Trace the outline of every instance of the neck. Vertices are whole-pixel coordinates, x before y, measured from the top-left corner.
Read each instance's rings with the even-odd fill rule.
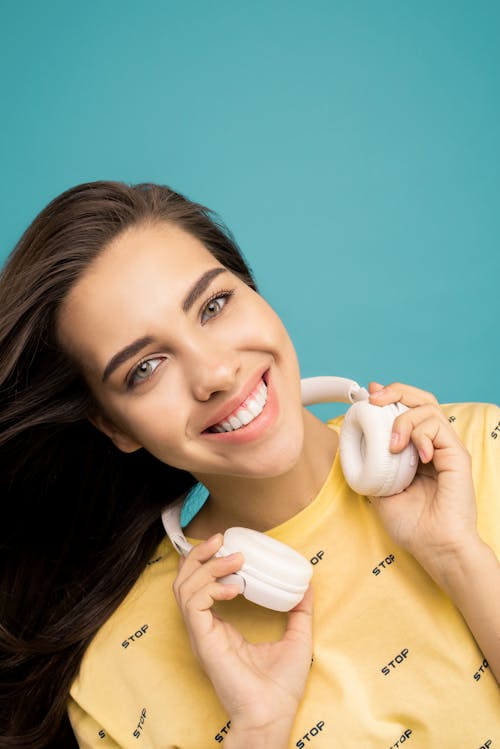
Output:
[[[187,527],[185,534],[193,538],[206,538],[216,532],[223,532],[230,526],[240,526],[265,531],[284,522],[302,510],[315,498],[329,473],[337,447],[337,434],[304,408],[304,443],[298,460],[291,470],[280,476],[262,479],[206,475],[198,477],[210,491],[209,499]]]

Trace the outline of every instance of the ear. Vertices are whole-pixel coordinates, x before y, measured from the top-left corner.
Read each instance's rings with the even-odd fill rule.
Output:
[[[136,451],[143,446],[130,436],[121,430],[106,416],[100,411],[94,411],[88,414],[89,421],[99,430],[111,439],[117,448],[123,452],[128,453]]]

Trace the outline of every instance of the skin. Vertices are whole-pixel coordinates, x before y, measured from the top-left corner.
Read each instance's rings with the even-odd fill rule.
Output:
[[[336,447],[336,435],[301,407],[298,363],[292,343],[279,317],[261,296],[228,271],[216,277],[187,314],[182,309],[183,300],[195,281],[206,271],[220,265],[198,240],[174,226],[160,224],[128,230],[103,251],[73,288],[62,307],[58,323],[60,341],[80,363],[86,379],[101,408],[92,417],[94,422],[121,450],[130,451],[143,447],[161,460],[173,466],[189,470],[211,490],[211,507],[198,531],[201,538],[224,529],[229,504],[232,517],[263,530],[284,520],[290,510],[295,513],[312,500],[327,476]],[[260,436],[240,445],[203,432],[234,399],[243,400],[265,371],[277,400],[277,415]],[[127,344],[148,334],[154,341],[120,367],[104,384],[101,377],[109,360]],[[155,372],[132,389],[126,387],[125,380],[143,360],[149,360]],[[206,304],[211,295],[228,290],[233,293],[217,315],[206,319]],[[285,491],[290,503],[285,509],[275,495]]]
[[[176,227],[165,223],[136,227],[117,237],[88,268],[65,300],[58,321],[58,335],[63,345],[76,358],[100,408],[91,417],[95,425],[110,437],[119,449],[129,452],[143,447],[164,462],[190,471],[210,489],[209,500],[187,529],[190,536],[203,539],[181,563],[173,589],[195,651],[231,720],[231,730],[225,740],[230,749],[254,745],[285,748],[308,673],[312,648],[312,590],[289,615],[286,632],[279,642],[256,645],[245,641],[237,630],[211,613],[213,602],[236,597],[237,589],[216,580],[241,568],[242,554],[221,558],[213,557],[223,541],[220,532],[236,524],[264,531],[292,517],[314,499],[325,480],[337,448],[337,436],[300,404],[300,372],[293,346],[280,319],[264,299],[227,270],[214,278],[187,313],[182,307],[187,294],[202,274],[220,265],[198,240]],[[395,421],[390,449],[399,453],[412,439],[422,460],[414,482],[404,493],[383,500],[372,498],[391,537],[416,558],[459,607],[498,679],[500,675],[500,584],[500,566],[493,553],[476,534],[475,503],[469,457],[431,394],[397,382],[386,387],[374,382],[369,385],[371,402],[381,405],[400,401],[410,408]],[[251,438],[206,434],[206,428],[245,398],[262,376],[269,382],[269,400],[260,418],[247,428]],[[103,382],[103,373],[110,359],[127,344],[146,335],[152,340]],[[133,374],[137,387],[127,389],[126,380]]]

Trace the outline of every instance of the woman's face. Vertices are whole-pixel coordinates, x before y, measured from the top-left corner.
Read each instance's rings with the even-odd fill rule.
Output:
[[[143,447],[162,461],[198,475],[210,474],[266,478],[282,474],[295,464],[302,448],[303,426],[298,365],[294,349],[283,324],[264,299],[219,263],[199,240],[174,225],[162,223],[135,227],[121,234],[95,259],[70,292],[61,309],[57,331],[62,344],[80,363],[85,377],[102,411],[92,420],[125,452]]]

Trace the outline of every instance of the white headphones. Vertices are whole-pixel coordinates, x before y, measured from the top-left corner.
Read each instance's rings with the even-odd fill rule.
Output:
[[[301,379],[302,404],[309,405],[325,402],[343,402],[352,404],[345,414],[339,438],[339,454],[342,470],[349,485],[357,494],[384,497],[401,492],[412,482],[418,466],[418,453],[412,442],[399,454],[389,452],[389,443],[394,419],[408,408],[400,403],[380,407],[368,403],[368,391],[353,380],[331,376]],[[238,584],[242,594],[250,601],[277,611],[288,611],[300,602],[308,586],[313,570],[311,563],[294,549],[262,533],[250,529],[235,527],[226,530],[222,546],[215,556],[226,556],[237,551],[243,554],[245,561],[239,572],[219,579],[223,582]],[[187,555],[192,548],[182,532],[180,518],[183,500],[165,508],[162,514],[162,522],[173,545],[180,554]]]

